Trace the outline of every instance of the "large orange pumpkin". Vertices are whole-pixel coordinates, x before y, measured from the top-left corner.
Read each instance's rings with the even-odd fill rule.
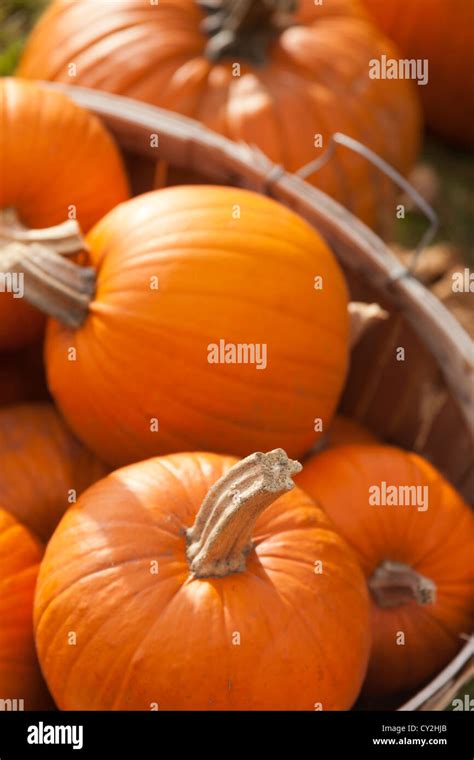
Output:
[[[387,446],[348,445],[329,450],[311,459],[296,480],[325,510],[358,556],[372,594],[372,625],[373,645],[365,688],[366,694],[375,697],[418,687],[444,667],[463,644],[462,635],[471,633],[474,613],[472,593],[473,573],[472,550],[474,535],[474,519],[470,509],[447,481],[427,462],[418,455]]]
[[[34,710],[47,709],[52,705],[41,675],[35,651],[33,632],[33,599],[37,574],[43,551],[39,543],[24,526],[14,520],[12,516],[0,507],[0,699],[5,710]]]
[[[412,0],[408,3],[404,0],[364,0],[365,4],[384,33],[395,42],[404,56],[410,59],[428,60],[428,83],[418,88],[428,124],[438,134],[466,146],[474,145],[474,82],[472,52],[474,48],[474,3],[470,0]]]
[[[262,195],[234,188],[205,186],[171,188],[146,194],[116,207],[87,236],[92,262],[97,270],[95,296],[90,269],[72,265],[69,294],[75,295],[69,303],[48,289],[52,278],[38,279],[37,267],[31,273],[31,290],[37,287],[43,294],[43,306],[63,323],[50,322],[45,353],[50,391],[76,435],[111,465],[127,464],[157,454],[196,448],[244,456],[250,450],[271,448],[281,442],[293,457],[303,454],[317,437],[315,418],[322,419],[326,428],[336,406],[345,376],[348,351],[347,293],[343,275],[331,252],[315,230],[294,213]],[[81,278],[85,301],[81,299]]]
[[[49,543],[40,572],[35,603],[35,630],[39,657],[46,680],[59,707],[64,710],[283,710],[348,709],[355,700],[363,678],[370,644],[367,594],[363,577],[354,557],[324,514],[300,489],[292,489],[291,475],[300,468],[279,449],[267,454],[257,453],[240,462],[213,454],[178,454],[150,460],[119,470],[88,490],[66,514]],[[75,633],[76,646],[70,646],[71,631]]]
[[[29,245],[33,242],[61,246],[61,250],[79,250],[82,244],[70,231],[75,218],[85,232],[114,206],[128,197],[127,182],[119,153],[111,137],[97,118],[76,105],[61,93],[49,90],[33,82],[5,78],[0,81],[0,152],[2,159],[0,178],[0,273],[9,247],[14,242],[21,241]],[[0,350],[16,348],[32,341],[41,335],[44,321],[39,312],[10,292],[0,292]],[[69,226],[54,229],[69,218]],[[45,228],[53,228],[47,237]]]
[[[47,541],[63,513],[83,490],[107,473],[107,468],[76,440],[52,405],[47,403],[16,405],[0,410],[0,502],[14,516],[43,541]]]
[[[58,81],[100,89],[142,100],[195,118],[227,137],[259,146],[273,160],[293,172],[322,154],[333,132],[342,131],[366,144],[399,170],[406,173],[417,155],[419,139],[419,110],[413,83],[402,80],[373,80],[368,76],[370,59],[396,53],[370,22],[356,0],[336,0],[288,2],[280,0],[255,0],[251,3],[232,0],[208,3],[206,11],[194,0],[171,0],[155,3],[145,0],[122,0],[112,3],[102,0],[56,0],[43,16],[28,43],[18,71],[21,76]],[[332,161],[309,179],[373,226],[380,221],[383,207],[393,198],[393,186],[363,159],[340,147]]]

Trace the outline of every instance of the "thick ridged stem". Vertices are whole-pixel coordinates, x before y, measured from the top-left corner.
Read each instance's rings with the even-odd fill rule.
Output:
[[[87,317],[90,303],[94,296],[96,274],[93,268],[80,266],[65,257],[85,250],[86,246],[78,223],[72,219],[56,226],[42,229],[29,229],[21,225],[12,209],[0,210],[0,271],[3,275],[14,274],[21,276],[23,283],[23,296],[27,302],[39,309],[44,313],[57,319],[67,327],[78,328]]]
[[[0,256],[6,246],[12,243],[20,243],[26,245],[36,243],[48,248],[53,251],[64,256],[71,255],[85,249],[86,245],[78,222],[72,219],[51,227],[36,229],[25,227],[20,221],[15,210],[11,208],[0,209]]]
[[[274,36],[291,23],[291,16],[297,8],[298,4],[297,0],[196,0],[197,4],[207,13],[201,28],[210,37],[204,53],[212,62],[225,57],[233,57],[238,61],[243,59],[257,65],[264,63],[268,46]]]
[[[371,593],[377,605],[382,608],[396,607],[414,601],[421,605],[427,605],[434,604],[436,600],[436,585],[432,580],[420,574],[408,565],[403,563],[385,560],[376,569],[369,579],[368,584]]]
[[[232,467],[209,491],[200,509],[193,527],[187,531],[187,556],[191,571],[197,577],[219,577],[245,570],[245,559],[252,547],[251,537],[258,516],[281,495],[295,487],[291,477],[302,469],[301,463],[290,459],[282,449],[276,449],[267,453],[257,452],[242,460]]]

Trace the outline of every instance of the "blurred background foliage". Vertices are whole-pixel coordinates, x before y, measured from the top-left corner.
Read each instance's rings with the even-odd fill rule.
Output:
[[[19,58],[28,33],[47,4],[49,0],[1,0],[0,5],[0,77],[13,73]]]
[[[440,219],[440,227],[434,243],[421,257],[416,273],[420,280],[436,294],[455,315],[467,330],[474,336],[474,323],[470,301],[471,293],[452,294],[452,274],[466,266],[474,269],[474,257],[472,213],[474,206],[474,162],[471,154],[427,135],[419,162],[410,179],[421,194],[435,209]],[[29,31],[50,0],[0,0],[0,75],[8,75],[14,72]],[[412,253],[428,224],[423,215],[406,200],[406,218],[397,222],[393,244],[394,251],[404,263],[409,264]]]

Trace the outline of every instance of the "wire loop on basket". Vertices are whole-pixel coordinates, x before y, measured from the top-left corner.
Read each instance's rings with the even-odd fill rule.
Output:
[[[435,211],[409,182],[402,175],[383,159],[365,145],[343,133],[337,132],[330,137],[328,146],[323,154],[298,170],[295,174],[306,179],[325,165],[332,156],[337,145],[341,145],[359,154],[376,167],[389,178],[412,199],[428,218],[430,225],[421,238],[412,256],[409,267],[400,266],[400,270],[389,278],[389,283],[407,276],[415,276],[413,274],[421,254],[433,239],[439,227],[439,220]]]
[[[270,184],[277,181],[286,174],[286,170],[283,166],[279,164],[274,164],[271,168],[267,174],[264,179],[265,187],[265,195],[271,195],[270,190]]]

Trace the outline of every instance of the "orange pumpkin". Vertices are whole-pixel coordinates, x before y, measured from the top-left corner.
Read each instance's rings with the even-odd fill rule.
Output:
[[[262,195],[234,188],[204,186],[171,188],[143,195],[115,208],[87,236],[91,259],[97,270],[95,296],[91,270],[71,265],[70,304],[52,288],[50,272],[43,281],[34,267],[29,288],[43,293],[43,307],[60,320],[49,324],[46,346],[47,375],[51,392],[76,435],[109,464],[119,466],[157,454],[196,448],[244,456],[249,450],[271,448],[281,442],[293,457],[304,453],[316,439],[315,417],[329,425],[345,378],[348,350],[347,292],[343,276],[331,252],[315,230],[294,213]],[[315,277],[322,277],[323,288],[315,289]]]
[[[2,158],[0,181],[0,271],[12,243],[22,242],[48,244],[68,253],[81,248],[81,241],[70,234],[76,218],[85,232],[114,206],[128,197],[127,182],[119,153],[111,137],[97,118],[76,105],[64,95],[31,82],[5,78],[0,81],[0,151]],[[0,292],[0,350],[17,348],[33,341],[41,335],[44,321],[39,312],[19,297],[21,290],[15,286],[15,298],[12,292]],[[54,227],[70,219],[69,226]]]
[[[367,594],[362,574],[351,552],[322,512],[302,491],[294,490],[291,475],[301,467],[280,449],[267,454],[257,453],[236,464],[234,459],[212,454],[179,454],[149,460],[115,472],[87,491],[65,515],[48,546],[40,572],[35,603],[36,641],[43,672],[59,707],[65,710],[282,710],[347,709],[355,701],[364,675],[369,647]],[[68,646],[68,632],[75,631],[78,646]]]
[[[405,58],[428,61],[428,83],[418,87],[428,125],[438,134],[448,139],[466,146],[474,146],[474,83],[472,53],[474,46],[474,5],[471,0],[409,0],[363,0],[366,6],[382,31],[396,43]]]
[[[326,451],[308,461],[296,482],[323,507],[358,556],[372,595],[372,626],[373,644],[364,691],[369,696],[377,697],[416,688],[443,668],[457,652],[463,643],[462,635],[471,633],[474,613],[472,598],[474,519],[471,511],[454,489],[432,466],[418,455],[387,446],[373,445],[347,445]]]
[[[361,424],[347,417],[340,415],[334,417],[327,435],[324,439],[324,448],[332,448],[342,445],[358,443],[368,444],[377,442],[377,438],[365,427]]]
[[[16,405],[0,410],[0,501],[16,519],[20,521],[39,538],[46,543],[63,513],[79,494],[94,482],[106,474],[107,468],[80,444],[70,432],[52,405],[45,403]]]
[[[251,3],[232,0],[203,4],[190,0],[170,0],[153,4],[146,0],[123,0],[119,3],[55,0],[44,14],[28,43],[19,68],[20,76],[58,81],[100,89],[141,100],[190,116],[229,138],[257,145],[275,162],[294,172],[322,154],[333,132],[342,131],[368,145],[401,172],[407,172],[418,153],[420,122],[415,86],[405,80],[373,80],[368,77],[370,59],[396,52],[368,20],[357,0],[337,0],[286,2],[279,0],[255,0]],[[309,179],[372,226],[380,222],[385,201],[393,200],[393,186],[365,160],[340,147],[332,160]],[[75,76],[70,76],[71,61],[76,65]],[[394,205],[388,215],[394,219]]]
[[[52,705],[41,675],[35,651],[32,616],[34,591],[39,565],[43,551],[41,546],[25,527],[15,521],[13,517],[0,507],[0,700],[5,700],[3,709],[18,710],[36,710],[47,709]]]

